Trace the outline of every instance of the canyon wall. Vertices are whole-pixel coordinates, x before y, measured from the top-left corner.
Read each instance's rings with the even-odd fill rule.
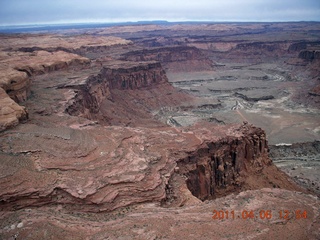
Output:
[[[188,159],[183,160],[179,165],[185,164],[189,165],[188,181],[187,183],[188,187],[195,196],[202,200],[209,199],[213,197],[221,196],[221,192],[227,193],[236,192],[236,188],[241,186],[242,183],[239,180],[240,173],[247,172],[251,165],[258,170],[271,163],[267,156],[266,141],[264,134],[260,135],[250,135],[240,140],[238,139],[226,139],[220,142],[208,144],[209,149],[201,149],[193,156],[188,157]],[[208,154],[203,154],[204,151],[208,151]]]
[[[3,130],[17,125],[21,121],[25,120],[28,116],[26,108],[17,105],[26,101],[30,93],[31,80],[32,76],[69,68],[75,66],[84,65],[88,65],[90,61],[89,60],[78,55],[59,51],[59,52],[50,53],[45,51],[38,51],[31,53],[16,53],[12,56],[10,54],[0,61],[2,64],[0,68],[0,89],[3,90],[1,94],[1,100],[2,104],[0,108],[0,117],[3,121],[0,121],[0,129]],[[8,98],[14,100],[15,104],[11,103],[11,101],[5,100]],[[11,109],[9,115],[8,112],[9,108]]]
[[[81,83],[65,85],[64,88],[69,88],[75,90],[75,96],[67,103],[66,112],[72,115],[79,115],[90,119],[97,120],[104,124],[119,125],[135,125],[146,126],[144,124],[163,125],[152,117],[152,112],[164,106],[175,106],[183,103],[192,101],[192,97],[184,93],[179,91],[170,85],[164,70],[159,62],[136,62],[120,61],[111,65],[105,63],[99,73],[89,77]]]
[[[181,72],[200,71],[213,70],[214,64],[209,58],[196,47],[180,46],[173,47],[165,47],[159,48],[147,49],[136,51],[129,52],[123,55],[123,59],[131,61],[149,61],[151,60],[160,62],[163,66],[165,70],[173,72]]]
[[[12,68],[16,75],[5,90],[0,88],[0,126],[7,130],[0,132],[0,235],[7,239],[45,239],[49,236],[56,239],[117,239],[126,236],[151,239],[224,238],[277,238],[285,239],[292,235],[302,240],[318,235],[319,201],[309,191],[301,188],[275,166],[268,156],[268,143],[263,130],[245,122],[241,124],[210,124],[205,117],[203,121],[187,127],[180,126],[172,113],[179,111],[184,121],[194,118],[189,113],[201,114],[225,103],[212,97],[190,105],[194,98],[185,94],[184,90],[173,88],[168,82],[165,71],[213,71],[212,62],[198,48],[184,46],[190,44],[208,46],[213,59],[221,64],[221,75],[210,77],[207,82],[227,80],[222,84],[230,85],[234,79],[227,72],[245,71],[263,66],[244,66],[246,62],[258,63],[268,60],[283,62],[282,54],[287,51],[287,43],[278,36],[283,30],[257,38],[259,30],[250,30],[243,40],[237,38],[240,31],[233,32],[226,30],[227,25],[234,29],[235,24],[202,24],[196,27],[198,39],[190,37],[190,27],[183,31],[185,35],[176,37],[183,26],[176,26],[178,32],[167,33],[174,38],[161,39],[156,36],[158,30],[145,36],[158,39],[158,43],[174,45],[178,39],[182,46],[141,50],[141,45],[132,45],[126,40],[100,38],[98,34],[110,34],[110,29],[87,30],[93,35],[73,36],[44,36],[40,39],[30,36],[18,36],[16,45],[0,40],[0,46],[7,45],[6,58],[16,56],[19,63]],[[213,219],[213,209],[236,212],[235,219]],[[30,120],[11,129],[6,129],[28,118],[28,112],[11,99],[8,94],[18,102],[26,101]],[[156,120],[159,109],[163,109],[163,119],[171,121],[172,128]],[[298,208],[308,212],[308,218],[298,220],[293,217]],[[292,213],[288,219],[278,217],[277,213],[282,209],[289,209]],[[251,80],[271,81],[267,70],[266,74],[254,76]],[[247,210],[256,212],[255,218],[244,220],[243,215]],[[217,110],[209,117],[214,121],[224,123]],[[263,220],[260,213],[273,212],[273,218]],[[210,28],[210,35],[215,44],[208,43],[205,28]],[[250,120],[249,115],[240,110],[231,115],[230,119],[239,113]],[[13,124],[2,123],[2,116],[11,120]],[[135,32],[129,32],[125,34],[134,40]],[[291,54],[297,58],[300,51],[311,49],[302,49]],[[222,42],[224,36],[231,37],[230,41]],[[276,154],[286,155],[287,151],[283,150]],[[20,84],[26,82],[31,89]],[[109,47],[118,42],[115,49]],[[273,69],[277,75],[274,65],[269,65]],[[27,97],[30,89],[33,95]],[[273,39],[281,39],[272,44]],[[249,74],[242,79],[250,78]]]
[[[4,90],[1,94],[1,102],[3,103],[0,107],[0,129],[4,130],[10,127],[16,126],[19,122],[26,119],[28,115],[25,108],[21,107],[17,104],[22,103],[26,101],[30,93],[31,80],[33,76],[48,73],[54,71],[64,70],[72,68],[87,67],[90,63],[90,59],[77,55],[89,51],[104,51],[112,46],[125,46],[132,43],[129,41],[114,37],[100,37],[94,38],[89,36],[61,37],[54,35],[39,35],[35,35],[1,36],[0,47],[1,52],[0,59],[0,88]],[[15,107],[7,101],[7,95],[17,103]],[[43,38],[41,42],[38,41],[39,37]],[[11,113],[8,114],[9,107]],[[17,117],[8,117],[12,115]]]
[[[9,97],[7,93],[1,88],[0,89],[0,132],[4,130],[15,126],[21,121],[27,120],[28,118],[28,114],[25,108],[19,105]]]
[[[108,99],[112,100],[111,90],[136,90],[155,86],[162,83],[168,83],[165,73],[160,64],[161,63],[152,62],[141,64],[136,64],[124,62],[122,64],[103,67],[97,75],[93,75],[86,79],[85,82],[78,85],[66,86],[64,87],[79,89],[75,97],[65,111],[72,115],[83,114],[90,118],[94,118],[94,115],[99,112],[103,100]]]
[[[304,50],[299,53],[299,58],[300,58],[312,61],[313,60],[320,59],[320,51],[318,50]]]
[[[29,93],[30,87],[31,82],[30,77],[37,75],[65,69],[73,66],[77,66],[89,64],[89,59],[82,57],[78,55],[65,52],[61,51],[51,53],[44,51],[38,51],[30,53],[20,53],[16,55],[11,56],[6,59],[2,61],[3,64],[0,70],[1,73],[4,77],[1,79],[0,86],[2,88],[8,93],[8,95],[18,103],[23,102],[27,99]]]
[[[252,187],[252,183],[249,183],[245,176],[249,174],[253,176],[260,173],[262,174],[262,170],[271,166],[272,162],[268,157],[268,147],[265,132],[258,128],[245,124],[236,130],[242,133],[240,137],[228,137],[212,142],[207,142],[200,147],[194,152],[190,153],[186,158],[181,159],[178,163],[179,169],[179,173],[183,174],[187,176],[187,186],[194,196],[202,200],[210,199],[223,196],[243,189]]]
[[[15,209],[38,206],[64,204],[64,208],[85,212],[94,212],[107,211],[134,204],[145,202],[166,202],[172,194],[186,201],[191,195],[188,189],[181,193],[181,189],[186,184],[194,196],[204,200],[226,195],[232,191],[236,192],[241,190],[279,187],[291,190],[300,190],[290,182],[287,176],[274,167],[267,155],[267,145],[264,131],[249,125],[216,126],[209,124],[203,124],[185,129],[176,129],[167,127],[157,128],[131,128],[110,126],[106,128],[97,126],[81,130],[68,128],[55,127],[45,128],[30,124],[24,124],[24,128],[20,128],[18,132],[8,130],[1,141],[2,153],[1,175],[3,180],[0,184],[0,209]],[[175,181],[176,177],[186,179],[181,182]],[[172,193],[168,193],[168,189],[172,189]],[[11,184],[16,181],[20,184]]]
[[[315,158],[317,157],[315,156],[320,154],[320,141],[312,141],[314,142],[296,143],[285,145],[286,144],[275,146],[277,145],[273,145],[269,147],[270,149],[270,157],[273,159],[294,158],[303,158],[308,157]]]

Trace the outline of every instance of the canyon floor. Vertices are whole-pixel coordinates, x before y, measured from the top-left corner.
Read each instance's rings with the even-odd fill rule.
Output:
[[[47,31],[0,35],[0,239],[316,239],[320,237],[320,24],[315,22],[295,23],[163,23]]]

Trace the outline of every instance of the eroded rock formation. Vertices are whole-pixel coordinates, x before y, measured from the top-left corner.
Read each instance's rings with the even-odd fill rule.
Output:
[[[8,131],[1,136],[1,173],[2,179],[0,197],[2,210],[45,205],[66,204],[66,207],[79,211],[110,211],[117,208],[143,202],[156,202],[165,201],[174,195],[179,195],[180,204],[186,203],[190,195],[181,193],[179,189],[187,184],[193,195],[203,200],[213,197],[222,196],[235,191],[265,187],[279,187],[294,190],[299,189],[282,173],[273,166],[267,156],[265,135],[262,130],[251,126],[215,126],[202,124],[183,131],[171,128],[162,128],[156,129],[112,127],[105,128],[97,127],[81,131],[68,128],[41,128],[34,125],[26,125],[14,131]],[[170,180],[175,173],[181,177],[185,176],[189,179],[179,187],[171,185]],[[173,193],[167,195],[167,188],[172,188]],[[30,137],[34,138],[32,142],[25,141]],[[180,169],[175,172],[176,166]],[[10,183],[19,182],[19,185]]]
[[[320,59],[320,51],[314,50],[313,51],[309,50],[303,50],[305,51],[301,51],[299,54],[299,58],[300,58],[312,61],[312,60],[316,59]]]
[[[0,232],[5,239],[9,239],[18,234],[17,239],[41,239],[45,238],[60,239],[141,239],[154,239],[158,238],[171,239],[220,239],[226,237],[230,239],[248,238],[257,239],[285,239],[289,236],[298,239],[319,239],[319,213],[318,209],[319,201],[315,197],[281,189],[266,189],[247,191],[238,194],[232,194],[226,197],[204,203],[181,207],[163,208],[153,204],[140,204],[139,206],[120,209],[112,213],[84,213],[67,211],[61,207],[42,207],[17,210],[13,212],[5,212],[0,218],[2,222]],[[212,219],[214,210],[224,212],[224,217],[220,219]],[[254,218],[242,218],[242,214],[246,209],[254,213]],[[291,214],[285,219],[279,217],[279,212],[287,209]],[[296,211],[307,212],[307,218],[296,219]],[[264,217],[268,210],[272,217],[261,219],[260,214]],[[234,210],[234,218],[230,212]],[[225,217],[228,210],[228,219]]]
[[[213,62],[203,53],[196,47],[180,46],[172,47],[155,48],[147,50],[135,51],[124,54],[123,58],[130,61],[157,61],[161,63],[166,70],[174,72],[178,72],[185,71],[183,72],[212,70],[214,66]]]
[[[76,96],[73,104],[65,110],[69,113],[80,112],[82,113],[87,112],[94,114],[98,113],[103,101],[108,98],[112,100],[111,90],[135,90],[150,87],[154,87],[161,83],[167,83],[167,79],[163,70],[161,67],[160,63],[147,63],[138,65],[134,63],[123,62],[118,64],[107,67],[103,67],[99,74],[89,77],[85,82],[78,85],[67,85],[63,87],[76,88],[80,90]],[[86,117],[90,117],[90,113],[89,115]]]
[[[91,62],[88,58],[82,57],[73,53],[81,53],[85,51],[108,48],[111,46],[126,45],[132,42],[118,38],[110,37],[101,37],[93,39],[92,37],[78,37],[60,38],[56,36],[47,35],[41,36],[43,40],[39,43],[39,35],[31,36],[28,35],[24,37],[21,36],[8,38],[2,35],[0,44],[1,54],[0,61],[1,65],[0,70],[0,88],[4,90],[8,95],[12,99],[17,103],[26,101],[30,92],[31,77],[37,75],[60,70],[87,65]],[[21,119],[25,119],[26,113],[21,117],[21,109],[13,115],[19,116],[14,120],[8,114],[8,108],[12,108],[13,105],[10,102],[10,106],[2,106],[0,116],[4,123],[0,127],[2,130],[17,124],[17,120]],[[3,92],[1,94],[2,99],[7,98]],[[2,101],[3,105],[9,101]],[[12,121],[12,125],[7,123]]]
[[[3,77],[1,80],[0,87],[4,89],[12,99],[14,99],[17,103],[22,102],[26,100],[29,93],[30,85],[30,77],[36,75],[47,73],[53,71],[65,69],[73,65],[84,65],[89,63],[88,59],[77,55],[60,51],[52,53],[44,51],[36,51],[38,52],[17,54],[16,56],[8,56],[8,58],[2,61],[1,69],[0,70]]]
[[[255,129],[244,125],[238,130],[242,131],[244,135],[239,138],[227,138],[220,141],[208,143],[194,153],[179,162],[178,166],[188,177],[187,183],[188,187],[194,195],[203,200],[219,196],[222,191],[225,195],[227,192],[233,192],[243,184],[241,181],[246,180],[238,178],[246,172],[258,172],[272,164],[267,155],[267,142],[264,132],[260,129]]]
[[[18,125],[19,122],[27,119],[28,117],[27,111],[24,107],[20,106],[7,95],[5,91],[1,88],[0,89],[0,131],[2,131],[8,128]]]
[[[265,132],[249,123],[217,125],[203,122],[183,128],[174,117],[169,117],[162,122],[155,119],[156,112],[182,111],[182,117],[188,118],[190,112],[201,114],[221,107],[222,103],[211,97],[195,104],[194,98],[168,84],[165,69],[172,72],[212,70],[212,61],[195,46],[199,46],[210,54],[217,54],[217,60],[224,56],[243,62],[253,63],[266,57],[279,57],[288,50],[289,42],[283,41],[274,42],[255,40],[236,40],[231,33],[239,27],[233,24],[205,25],[199,26],[171,26],[169,31],[177,31],[178,35],[169,32],[167,37],[153,37],[148,44],[177,44],[181,46],[141,50],[141,45],[132,46],[132,42],[118,38],[98,37],[99,34],[118,33],[116,29],[96,30],[96,36],[45,36],[39,44],[36,36],[19,36],[16,43],[9,44],[7,39],[1,42],[3,61],[12,66],[10,72],[3,73],[8,78],[0,91],[1,114],[0,121],[4,129],[25,119],[28,115],[25,109],[12,100],[25,103],[30,117],[28,121],[13,128],[0,132],[0,235],[5,238],[42,239],[88,239],[147,238],[184,239],[191,238],[212,239],[265,238],[282,239],[290,237],[319,239],[319,200],[297,185],[285,174],[276,168],[268,156],[268,145]],[[256,24],[237,31],[249,33],[244,38],[256,38],[255,34],[265,31],[268,38],[270,24]],[[202,81],[215,82],[234,81],[238,78],[228,74],[215,78],[201,79],[191,83],[202,87]],[[235,218],[214,220],[212,212],[214,210],[235,211]],[[253,76],[255,81],[270,81],[269,72],[263,75]],[[254,218],[244,219],[242,213],[247,210],[256,212]],[[268,219],[261,219],[260,211],[272,211],[273,216]],[[284,209],[290,210],[290,218],[281,218],[278,212]],[[308,217],[298,220],[295,212],[303,209]],[[132,35],[133,27],[123,27],[124,35]],[[306,50],[297,45],[292,54],[298,59],[298,51]],[[147,31],[164,31],[162,27],[149,26]],[[249,116],[237,109],[234,113],[245,119]],[[224,123],[219,117],[211,114],[211,121]],[[218,37],[230,36],[231,40],[222,42]],[[189,29],[200,32],[189,38]],[[307,63],[315,70],[319,69],[313,61]],[[236,64],[230,71],[242,69],[242,65]],[[254,90],[245,96],[256,97]],[[244,60],[243,50],[249,57]],[[28,98],[28,91],[32,91],[32,97]],[[249,65],[253,68],[262,67],[258,65]],[[277,24],[285,29],[285,24]],[[240,88],[236,92],[246,91]]]
[[[118,125],[139,124],[146,122],[142,119],[147,119],[152,122],[151,112],[164,106],[178,105],[184,102],[188,102],[192,101],[192,97],[179,92],[170,85],[164,70],[159,62],[142,62],[138,63],[125,61],[126,62],[120,62],[105,63],[100,71],[97,75],[92,75],[82,82],[73,84],[67,84],[62,87],[75,89],[77,92],[74,98],[69,101],[69,105],[65,111],[72,115],[79,115],[106,123]]]

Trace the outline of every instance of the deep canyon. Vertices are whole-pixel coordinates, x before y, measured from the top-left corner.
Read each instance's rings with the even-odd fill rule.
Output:
[[[36,32],[0,35],[0,239],[320,239],[320,114],[320,23],[314,22],[287,23],[158,23]],[[214,219],[214,211],[235,212],[235,217]],[[267,219],[260,217],[267,211],[273,212]],[[254,212],[255,216],[245,216],[244,211]],[[278,215],[287,210],[289,216]]]

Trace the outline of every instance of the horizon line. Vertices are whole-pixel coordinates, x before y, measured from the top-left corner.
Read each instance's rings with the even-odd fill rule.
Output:
[[[320,20],[135,20],[137,21],[131,20],[132,21],[128,20],[129,21],[93,21],[65,22],[48,22],[30,23],[8,24],[0,24],[0,27],[5,28],[3,27],[8,27],[41,26],[49,26],[70,25],[79,25],[102,24],[138,24],[140,23],[141,25],[151,23],[207,23],[298,23],[309,22],[320,23]]]

